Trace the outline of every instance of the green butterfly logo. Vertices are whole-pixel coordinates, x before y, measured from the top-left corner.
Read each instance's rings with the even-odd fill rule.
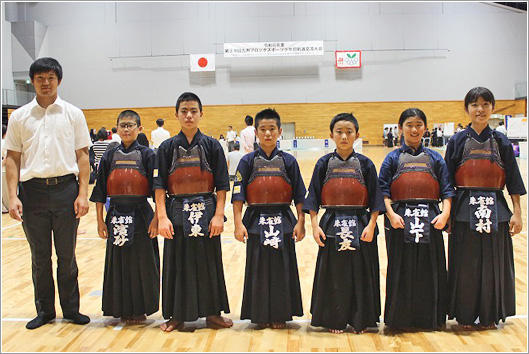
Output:
[[[349,58],[355,58],[357,53],[355,53],[352,55],[351,55],[348,53],[346,53]]]

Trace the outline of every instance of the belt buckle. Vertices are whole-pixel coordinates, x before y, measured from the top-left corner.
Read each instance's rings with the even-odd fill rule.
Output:
[[[46,185],[57,185],[59,182],[57,177],[54,177],[50,178],[46,178]],[[53,183],[49,182],[51,181],[55,182]]]

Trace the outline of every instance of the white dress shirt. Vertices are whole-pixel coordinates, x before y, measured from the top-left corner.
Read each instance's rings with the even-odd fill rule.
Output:
[[[39,106],[35,98],[30,102],[14,111],[9,118],[9,126],[6,136],[6,149],[21,153],[20,180],[22,182],[35,178],[46,178],[72,174],[79,175],[79,170],[75,151],[92,145],[85,117],[80,109],[57,97],[54,103],[46,108]]]
[[[504,134],[505,135],[507,135],[507,131],[504,125],[503,125],[496,127],[496,129],[495,130]]]
[[[247,127],[240,131],[240,148],[243,153],[245,153],[252,152],[254,149],[253,145],[256,139],[255,138],[255,128],[252,126],[247,126]]]
[[[170,138],[171,137],[169,131],[168,131],[162,127],[158,127],[158,128],[152,131],[151,134],[151,139],[153,146],[153,148],[158,148],[163,141]]]
[[[112,133],[112,137],[111,142],[116,142],[121,143],[121,139],[118,133]]]
[[[234,142],[236,137],[237,137],[237,132],[235,130],[231,130],[226,133],[226,138],[227,142]]]

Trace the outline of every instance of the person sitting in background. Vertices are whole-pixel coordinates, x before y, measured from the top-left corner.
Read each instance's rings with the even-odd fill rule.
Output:
[[[426,127],[425,131],[423,135],[424,146],[427,147],[430,145],[430,139],[431,135],[427,127]]]

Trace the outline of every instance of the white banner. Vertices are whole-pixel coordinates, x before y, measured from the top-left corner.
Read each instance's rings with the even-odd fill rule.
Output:
[[[209,71],[215,71],[215,54],[190,54],[190,72]]]
[[[259,57],[282,56],[307,56],[324,55],[324,50],[323,41],[290,41],[288,42],[266,42],[244,43],[224,43],[224,57]]]

